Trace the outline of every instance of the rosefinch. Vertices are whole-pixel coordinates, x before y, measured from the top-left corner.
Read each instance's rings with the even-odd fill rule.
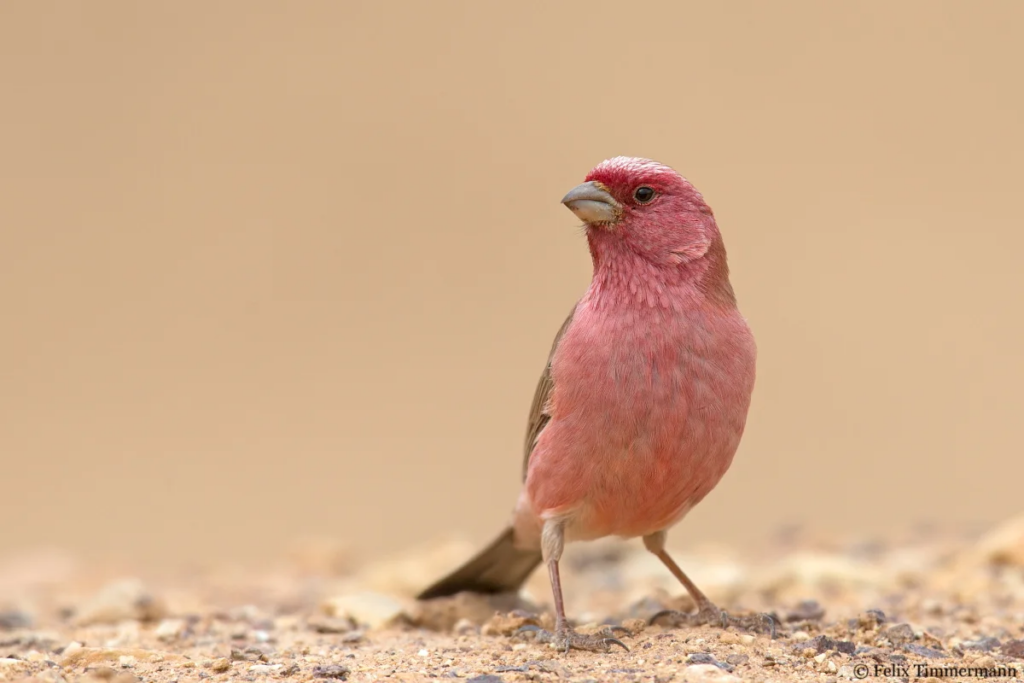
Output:
[[[726,623],[727,617],[696,587],[665,550],[666,532],[714,488],[731,464],[744,428],[755,380],[755,340],[739,311],[729,279],[725,248],[712,212],[696,189],[671,168],[647,159],[619,157],[601,163],[561,200],[584,224],[594,267],[591,284],[557,334],[533,400],[526,437],[523,487],[509,526],[487,549],[419,595],[423,599],[469,591],[489,593],[517,590],[542,559],[548,567],[556,614],[555,632],[543,636],[560,647],[606,651],[612,642],[626,648],[608,632],[596,636],[576,633],[565,618],[558,562],[566,542],[610,536],[642,537],[645,547],[660,559],[691,595],[699,611],[684,618],[691,623]]]

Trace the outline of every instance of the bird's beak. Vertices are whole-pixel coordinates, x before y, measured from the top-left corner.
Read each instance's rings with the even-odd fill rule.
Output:
[[[561,202],[579,218],[588,224],[607,224],[616,222],[620,218],[622,211],[622,205],[613,198],[604,185],[596,181],[590,181],[582,184],[574,188],[564,196]]]

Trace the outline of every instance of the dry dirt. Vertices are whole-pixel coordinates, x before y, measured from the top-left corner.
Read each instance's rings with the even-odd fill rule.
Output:
[[[468,544],[451,542],[385,562],[358,564],[343,549],[328,543],[302,543],[271,569],[207,568],[169,574],[135,573],[85,566],[56,551],[10,557],[0,568],[0,680],[71,681],[256,681],[464,679],[470,681],[720,681],[967,680],[982,676],[1024,677],[1024,613],[1024,516],[980,534],[958,534],[919,530],[903,542],[875,543],[816,540],[796,534],[780,536],[767,550],[754,554],[711,547],[676,553],[680,562],[713,599],[733,613],[769,612],[779,621],[777,638],[728,628],[647,626],[646,619],[662,608],[689,606],[667,572],[635,543],[601,543],[575,546],[563,565],[568,607],[582,631],[609,622],[627,627],[629,651],[561,653],[514,631],[536,612],[543,624],[551,621],[545,573],[536,572],[518,601],[465,596],[418,605],[409,596],[474,549]]]

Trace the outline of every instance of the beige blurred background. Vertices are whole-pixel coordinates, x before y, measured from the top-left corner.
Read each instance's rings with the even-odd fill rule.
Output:
[[[1021,511],[1022,450],[1024,181],[1024,2],[792,3],[176,2],[4,3],[0,10],[0,501],[3,555],[38,546],[61,546],[88,557],[170,564],[216,559],[256,562],[302,536],[336,537],[372,556],[454,535],[483,540],[502,524],[516,497],[526,412],[553,334],[588,282],[591,264],[576,219],[557,201],[599,161],[617,154],[650,156],[691,178],[713,206],[725,236],[740,302],[759,339],[759,379],[745,440],[724,483],[674,533],[675,543],[753,544],[792,522],[843,535],[879,535],[927,521],[981,525]]]

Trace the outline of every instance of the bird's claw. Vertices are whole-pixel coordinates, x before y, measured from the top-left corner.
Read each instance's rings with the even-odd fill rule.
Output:
[[[717,625],[724,629],[731,625],[743,630],[767,633],[771,639],[775,639],[777,634],[775,620],[771,615],[765,613],[753,614],[736,617],[712,605],[702,607],[697,613],[692,614],[671,610],[663,610],[653,615],[648,621],[649,625],[660,623],[674,628],[681,626]]]
[[[616,630],[629,634],[629,630],[622,627],[607,627],[595,634],[581,634],[568,627],[557,628],[553,633],[538,626],[527,624],[517,629],[516,634],[527,632],[535,632],[537,642],[553,644],[556,648],[566,653],[573,649],[605,653],[610,651],[612,645],[617,645],[628,652],[629,648],[620,640],[614,637]]]

